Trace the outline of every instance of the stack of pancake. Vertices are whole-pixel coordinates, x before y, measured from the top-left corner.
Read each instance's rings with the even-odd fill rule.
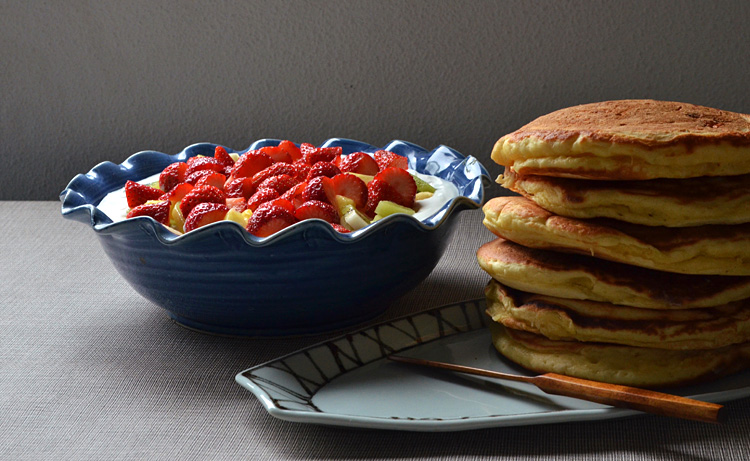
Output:
[[[499,238],[482,246],[476,253],[480,266],[493,277],[486,289],[494,345],[502,354],[525,368],[632,386],[661,387],[709,380],[750,367],[750,116],[690,104],[648,100],[624,100],[581,105],[550,113],[501,138],[493,148],[492,159],[506,168],[497,182],[521,196],[498,197],[486,202],[484,225]]]

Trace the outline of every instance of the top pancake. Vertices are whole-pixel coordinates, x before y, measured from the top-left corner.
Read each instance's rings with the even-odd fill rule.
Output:
[[[530,174],[601,180],[638,180],[660,178],[684,178],[704,176],[728,176],[750,173],[750,115],[731,112],[685,103],[648,100],[618,100],[581,105],[562,109],[541,117],[498,140],[492,152],[492,159],[501,165],[511,168],[521,175]]]

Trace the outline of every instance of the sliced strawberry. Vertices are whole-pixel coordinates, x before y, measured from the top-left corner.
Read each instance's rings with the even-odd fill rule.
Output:
[[[303,203],[301,206],[296,209],[295,216],[298,220],[313,219],[321,219],[330,223],[338,223],[340,219],[339,214],[332,204],[319,201],[312,200]]]
[[[227,207],[235,210],[239,212],[244,212],[247,208],[247,200],[243,197],[227,197],[225,201]]]
[[[211,223],[223,220],[230,209],[225,204],[205,202],[197,205],[191,210],[185,221],[184,228],[185,232],[189,232],[193,230]]]
[[[341,195],[353,200],[356,208],[361,209],[366,205],[368,197],[368,186],[358,177],[350,174],[342,173],[331,178],[333,192],[335,198],[335,195]]]
[[[362,210],[371,217],[374,216],[377,205],[381,200],[385,200],[392,201],[396,203],[400,200],[400,196],[398,192],[386,182],[378,179],[374,179],[367,184],[368,195],[366,205]]]
[[[210,170],[214,172],[223,172],[225,167],[225,166],[212,157],[194,157],[189,160],[194,160],[188,164],[188,167],[185,174],[188,179],[194,172],[205,170]]]
[[[208,202],[225,204],[226,196],[221,190],[209,185],[203,185],[205,186],[195,187],[185,195],[180,204],[180,210],[183,216],[188,216],[191,210],[198,204]]]
[[[288,153],[292,159],[293,162],[302,159],[303,157],[299,147],[296,146],[292,141],[284,140],[279,143],[278,147]]]
[[[214,158],[216,161],[225,167],[230,167],[234,165],[234,160],[229,154],[224,147],[218,145],[215,149]]]
[[[331,223],[332,227],[338,232],[343,233],[349,233],[352,231],[351,230],[339,224],[335,223]]]
[[[287,199],[283,198],[284,197],[280,197],[275,199],[271,200],[260,205],[258,208],[262,207],[271,206],[279,206],[287,210],[293,214],[295,211],[295,207],[293,203]]]
[[[134,207],[126,216],[126,218],[131,218],[141,216],[149,216],[156,220],[156,221],[166,225],[169,221],[170,203],[168,200],[164,200],[156,202],[147,203]]]
[[[342,147],[316,147],[306,143],[304,143],[300,146],[300,150],[306,163],[311,166],[320,161],[332,162],[337,156],[341,155],[342,151]]]
[[[134,208],[150,200],[157,200],[163,195],[163,191],[147,185],[128,180],[125,185],[125,192],[127,203],[129,208]]]
[[[191,184],[187,183],[181,183],[174,187],[168,192],[160,197],[160,201],[162,199],[169,200],[173,204],[181,201],[187,193],[191,191],[195,187]]]
[[[295,177],[301,181],[305,181],[309,173],[311,166],[307,164],[304,160],[297,160],[292,165],[296,171]]]
[[[241,177],[251,177],[263,170],[269,167],[273,164],[273,160],[267,155],[258,151],[249,151],[240,156],[232,168],[230,176],[233,179]]]
[[[223,190],[227,179],[225,175],[218,173],[213,172],[203,176],[195,183],[196,188],[203,185],[210,185],[215,187],[221,190]]]
[[[268,205],[260,208],[254,212],[250,218],[246,227],[247,231],[256,236],[261,237],[267,237],[297,222],[296,218],[285,208],[275,205]]]
[[[301,182],[288,190],[280,197],[291,202],[295,208],[301,205],[305,201],[302,197],[304,191],[307,186],[307,182]]]
[[[408,169],[408,160],[404,157],[392,152],[384,150],[377,150],[373,155],[374,159],[378,165],[381,171],[387,168],[392,167],[396,167],[404,169]]]
[[[270,157],[276,163],[292,163],[293,159],[289,152],[284,149],[277,146],[265,146],[258,150],[263,153],[264,153]]]
[[[341,170],[337,166],[330,162],[321,161],[314,164],[310,169],[306,178],[308,181],[313,178],[319,176],[325,176],[329,178],[341,173]]]
[[[241,177],[239,178],[231,179],[226,182],[224,186],[224,190],[228,198],[229,197],[242,197],[246,199],[253,195],[256,189],[251,177]]]
[[[288,190],[296,185],[300,182],[295,178],[289,175],[285,174],[278,175],[272,176],[263,181],[258,185],[258,189],[267,188],[271,188],[276,190],[280,195],[284,193]]]
[[[187,171],[188,165],[182,162],[177,162],[167,166],[160,175],[159,180],[159,186],[162,191],[168,192],[177,185],[185,181],[185,172]]]
[[[380,170],[378,163],[368,154],[361,152],[355,152],[346,156],[342,156],[339,165],[342,172],[350,172],[373,176],[377,174]]]
[[[319,176],[309,180],[302,194],[303,201],[315,200],[328,203],[334,203],[335,199],[335,193],[333,189],[332,179],[324,176]]]
[[[262,182],[271,177],[284,174],[296,178],[297,170],[292,164],[284,163],[275,163],[252,176],[254,186],[257,188]]]
[[[258,189],[247,201],[247,208],[254,211],[262,204],[277,198],[281,195],[274,189],[267,188],[265,189]]]
[[[196,185],[199,180],[205,176],[213,174],[215,172],[212,170],[206,169],[204,170],[199,170],[192,173],[185,178],[185,182]]]
[[[414,204],[414,200],[417,190],[416,183],[412,175],[407,171],[401,168],[395,167],[388,167],[376,175],[374,179],[387,182],[398,194],[401,199],[394,201],[403,206],[412,208]]]

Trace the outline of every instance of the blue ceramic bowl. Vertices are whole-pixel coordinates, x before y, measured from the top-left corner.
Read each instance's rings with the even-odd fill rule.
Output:
[[[463,156],[451,148],[442,146],[430,151],[404,141],[394,141],[383,148],[408,158],[410,169],[447,179],[458,188],[460,196],[452,200],[423,222],[406,215],[392,215],[360,230],[346,234],[336,232],[330,225],[318,220],[305,220],[265,238],[254,237],[234,222],[224,221],[211,224],[179,236],[148,216],[114,222],[96,207],[106,194],[123,186],[127,180],[140,180],[157,173],[170,164],[197,155],[213,155],[216,144],[206,143],[194,144],[175,155],[146,151],[135,154],[119,165],[109,162],[101,163],[84,175],[77,175],[60,195],[63,216],[90,225],[96,233],[106,253],[118,271],[138,293],[166,310],[173,319],[188,327],[221,334],[258,336],[319,333],[352,325],[369,319],[383,312],[390,303],[413,288],[428,276],[444,252],[457,212],[481,206],[484,200],[483,180],[489,180],[487,171],[475,158]],[[344,154],[360,151],[373,152],[380,149],[358,141],[336,138],[324,142],[323,146],[342,146]],[[255,142],[247,150],[278,144],[279,140],[264,139]]]

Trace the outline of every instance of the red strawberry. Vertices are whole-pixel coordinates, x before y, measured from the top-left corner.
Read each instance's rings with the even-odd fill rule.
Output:
[[[209,185],[195,187],[185,195],[180,204],[180,210],[183,216],[188,216],[191,210],[198,204],[208,202],[225,204],[226,196],[221,190]]]
[[[166,225],[169,221],[170,203],[168,200],[163,200],[158,202],[142,204],[133,208],[126,216],[126,218],[131,218],[141,216],[149,216],[156,220],[156,221]]]
[[[284,163],[275,163],[252,176],[254,186],[257,188],[262,182],[271,177],[284,174],[296,178],[297,170],[292,164]]]
[[[241,177],[239,178],[231,179],[226,182],[224,186],[224,190],[228,198],[229,197],[242,197],[247,199],[256,191],[252,178],[246,177]]]
[[[226,180],[226,176],[220,173],[213,172],[203,176],[195,183],[196,188],[203,185],[211,185],[223,191]]]
[[[181,201],[187,193],[191,191],[195,187],[188,183],[181,183],[176,186],[172,188],[169,192],[163,195],[159,199],[169,200],[173,204]]]
[[[295,161],[292,165],[296,171],[295,177],[301,181],[305,181],[309,173],[311,166],[304,162],[304,160]]]
[[[307,182],[301,182],[288,190],[280,197],[291,202],[295,208],[301,205],[304,201],[302,195],[304,191],[307,186]]]
[[[230,209],[225,204],[205,202],[197,205],[191,210],[185,221],[184,228],[185,232],[188,232],[211,223],[223,220]]]
[[[273,160],[267,155],[258,151],[249,151],[240,156],[232,168],[230,176],[233,179],[241,177],[251,177],[257,173],[267,168],[273,164]]]
[[[279,143],[278,147],[288,153],[292,159],[293,162],[299,160],[303,158],[301,153],[300,148],[290,141],[284,140]]]
[[[248,199],[247,204],[247,208],[254,211],[262,204],[269,201],[280,197],[279,193],[274,189],[267,188],[265,189],[259,189]]]
[[[151,187],[147,185],[128,180],[124,188],[128,206],[130,208],[134,208],[150,200],[157,200],[163,195],[164,191]]]
[[[332,187],[334,195],[341,195],[352,199],[356,208],[360,209],[366,205],[368,197],[368,186],[359,178],[350,174],[342,173],[331,178]]]
[[[396,167],[404,169],[408,169],[408,161],[406,158],[392,152],[384,150],[377,150],[373,155],[374,159],[378,165],[381,171],[387,168],[392,167]]]
[[[255,211],[250,218],[246,227],[247,231],[256,236],[261,237],[267,237],[297,222],[296,218],[286,209],[276,205],[271,205],[262,207]]]
[[[293,177],[289,175],[285,174],[279,174],[281,175],[272,176],[268,178],[263,181],[258,185],[258,189],[267,188],[271,188],[277,190],[278,194],[282,194],[299,183],[299,181]]]
[[[230,167],[234,165],[234,160],[229,154],[224,147],[218,145],[215,149],[214,158],[216,161],[225,167]]]
[[[351,230],[339,224],[335,223],[331,223],[332,227],[338,232],[343,233],[349,233],[352,231]]]
[[[333,177],[334,176],[341,173],[341,171],[337,166],[330,162],[321,161],[314,164],[310,169],[306,178],[308,181],[313,178],[319,176]]]
[[[333,190],[332,178],[330,178],[323,176],[319,176],[309,180],[302,194],[303,201],[315,200],[328,203],[334,203],[335,198],[335,194]]]
[[[340,219],[337,210],[331,204],[313,200],[305,202],[295,210],[295,216],[298,220],[313,219],[321,219],[330,223],[338,223]]]
[[[292,214],[295,212],[295,208],[294,204],[287,199],[283,198],[284,197],[281,197],[271,200],[260,205],[258,208],[270,206],[279,206],[287,210]]]
[[[380,170],[377,162],[368,154],[361,152],[356,152],[342,157],[341,158],[339,166],[342,172],[350,172],[373,176],[377,174]]]
[[[209,169],[199,170],[192,173],[186,177],[185,182],[195,185],[202,177],[210,175],[214,173],[214,171]]]
[[[188,165],[182,162],[178,162],[171,164],[164,169],[160,175],[159,182],[160,189],[165,192],[169,192],[175,186],[185,181],[185,172],[187,171]]]
[[[381,200],[385,200],[392,201],[396,203],[400,200],[400,196],[398,192],[386,182],[378,179],[374,179],[367,184],[368,195],[366,204],[362,211],[363,211],[370,216],[374,216],[377,205]]]
[[[398,194],[400,198],[396,203],[411,208],[414,204],[414,199],[417,192],[417,188],[415,180],[409,172],[401,168],[395,167],[390,167],[383,170],[375,176],[375,179],[388,183]]]
[[[300,146],[300,150],[306,163],[311,166],[320,161],[332,162],[337,156],[341,155],[342,151],[342,147],[316,147],[306,143],[304,143]]]
[[[244,212],[247,208],[247,200],[243,197],[227,197],[225,201],[227,207],[235,210],[239,212]]]
[[[265,146],[258,150],[263,153],[264,153],[270,157],[276,163],[292,163],[293,159],[289,152],[282,148],[278,146]]]
[[[190,177],[194,173],[198,171],[205,170],[210,170],[214,172],[221,172],[224,170],[225,166],[212,157],[192,157],[187,169],[185,173],[186,177]]]

